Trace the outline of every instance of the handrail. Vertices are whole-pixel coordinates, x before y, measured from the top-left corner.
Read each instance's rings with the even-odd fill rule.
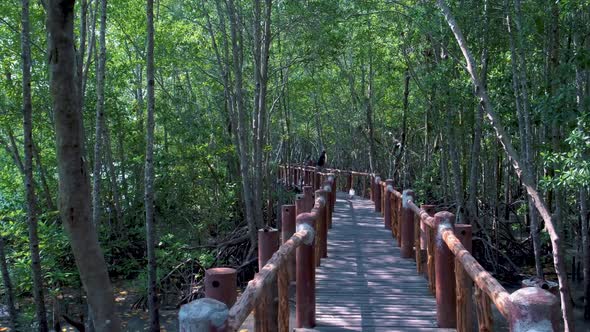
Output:
[[[473,256],[463,242],[455,232],[455,227],[470,231],[471,225],[454,225],[454,214],[445,211],[434,214],[414,204],[413,192],[405,189],[402,193],[394,189],[391,184],[381,185],[385,202],[384,209],[391,209],[383,215],[391,219],[384,222],[390,225],[393,235],[399,239],[398,244],[402,245],[408,241],[402,238],[405,234],[401,230],[404,222],[414,224],[414,218],[407,218],[402,210],[407,210],[417,217],[417,224],[428,227],[424,232],[416,225],[418,232],[413,234],[415,238],[416,262],[419,271],[421,270],[422,256],[418,253],[421,243],[426,242],[428,267],[426,272],[431,290],[437,294],[437,319],[439,327],[457,328],[457,331],[471,331],[471,286],[465,284],[464,273],[475,285],[476,301],[480,330],[492,330],[492,317],[488,303],[490,299],[510,324],[511,331],[558,331],[559,316],[555,315],[555,306],[559,303],[556,297],[548,292],[539,288],[522,289],[510,294]],[[446,273],[439,274],[437,264],[448,263],[439,258],[446,247],[455,259],[455,269],[452,278]],[[442,299],[438,296],[446,296],[455,292],[444,292],[436,287],[456,288],[456,299]],[[441,315],[439,310],[448,310],[449,306],[455,307],[456,300],[456,319],[445,314]],[[445,247],[441,247],[439,240],[445,243]],[[469,247],[471,247],[471,236],[469,235]],[[404,229],[412,229],[407,225]],[[386,183],[394,182],[387,179]]]
[[[370,188],[370,196],[375,204],[375,211],[382,213],[385,227],[392,230],[392,236],[398,240],[397,244],[402,247],[402,257],[415,258],[419,273],[424,272],[429,281],[429,287],[437,296],[437,319],[439,327],[448,327],[455,328],[459,331],[471,331],[471,287],[466,281],[474,283],[477,311],[480,328],[491,330],[493,324],[489,303],[490,299],[508,321],[512,331],[539,331],[539,323],[546,322],[542,331],[557,331],[557,318],[551,310],[559,303],[554,295],[538,288],[521,289],[511,294],[470,254],[471,242],[471,230],[469,225],[454,225],[454,215],[448,212],[441,212],[434,214],[434,206],[419,206],[414,203],[415,199],[412,190],[399,191],[394,189],[392,180],[382,181],[377,174],[332,169],[328,171],[340,174],[347,174],[352,178],[353,174],[363,175],[371,179]],[[462,234],[469,230],[469,237],[456,233],[454,229],[460,229]],[[449,253],[450,262],[444,253],[446,249]],[[354,185],[349,177],[349,188]],[[454,264],[457,269],[451,269]]]
[[[331,217],[335,199],[336,176],[332,173],[322,173],[314,171],[314,186],[318,187],[315,193],[315,199],[312,198],[312,187],[304,187],[304,194],[297,205],[283,206],[296,208],[296,231],[272,255],[251,281],[237,301],[221,296],[196,300],[181,307],[179,314],[180,330],[188,332],[205,331],[237,331],[256,307],[255,326],[267,330],[289,331],[288,282],[295,272],[289,265],[296,256],[297,302],[297,328],[306,328],[315,326],[315,268],[320,262],[320,258],[327,256],[327,230],[331,224]],[[278,288],[279,295],[279,308],[269,302],[269,295]],[[235,281],[226,285],[213,284],[213,287],[224,287],[235,293]],[[316,176],[326,177],[322,186],[316,180]],[[274,317],[261,317],[269,314]],[[205,279],[205,285],[211,284]],[[274,325],[269,321],[274,320]],[[289,234],[284,230],[283,234]]]
[[[294,254],[295,250],[304,243],[310,243],[313,239],[315,235],[313,228],[303,228],[297,232],[286,242],[280,246],[278,251],[274,253],[272,257],[254,279],[248,282],[248,285],[238,300],[231,308],[228,313],[227,324],[228,330],[233,331],[239,329],[240,327],[254,308],[256,303],[261,297],[265,287],[269,286],[271,280],[275,279],[279,269],[286,263],[290,256]]]

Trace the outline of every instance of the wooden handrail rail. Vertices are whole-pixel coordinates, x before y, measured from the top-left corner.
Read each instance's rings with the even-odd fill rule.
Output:
[[[266,285],[276,277],[278,271],[287,261],[290,256],[293,255],[297,247],[304,243],[309,242],[314,238],[315,234],[314,229],[306,228],[298,231],[286,242],[282,244],[272,257],[258,274],[250,282],[236,303],[229,311],[227,321],[227,326],[230,331],[238,330],[253,309],[256,303],[261,296]]]
[[[510,303],[509,294],[503,286],[487,271],[482,267],[479,263],[465,248],[455,234],[450,224],[448,227],[441,227],[439,230],[443,239],[449,248],[478,287],[484,291],[492,300],[502,315],[509,320],[510,317],[509,309]]]
[[[302,211],[297,212],[296,221],[297,227],[296,231],[288,240],[283,243],[249,283],[244,291],[235,304],[229,308],[225,304],[210,298],[201,299],[190,303],[182,307],[179,315],[181,331],[198,331],[212,329],[218,331],[234,331],[238,330],[252,311],[260,305],[273,305],[268,303],[268,288],[277,287],[277,278],[279,288],[280,296],[287,296],[288,280],[288,265],[297,252],[296,272],[298,284],[302,282],[298,288],[297,303],[297,310],[302,312],[305,319],[300,323],[307,327],[315,321],[315,283],[313,279],[309,285],[309,277],[315,275],[314,270],[319,258],[327,253],[327,229],[331,222],[331,214],[335,198],[336,176],[332,173],[319,174],[315,168],[301,167],[302,170],[313,171],[313,178],[312,182],[317,189],[315,199],[309,202]],[[288,304],[281,307],[284,312],[278,312],[278,316],[287,322],[279,322],[280,331],[286,331],[288,327]],[[309,199],[313,194],[313,188],[306,185],[303,197]],[[322,184],[320,182],[321,176],[325,176],[326,181]],[[256,323],[266,324],[267,322],[258,321],[256,316]],[[303,292],[299,290],[307,290],[307,294]],[[319,257],[316,261],[313,256]],[[281,176],[287,176],[286,172]],[[287,299],[281,299],[284,303]],[[277,314],[276,309],[273,314]]]

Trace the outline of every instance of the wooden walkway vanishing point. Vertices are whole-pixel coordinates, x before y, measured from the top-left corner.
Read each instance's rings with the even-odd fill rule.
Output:
[[[390,230],[385,229],[382,216],[374,211],[374,206],[371,200],[361,198],[357,196],[350,200],[344,193],[338,193],[333,216],[332,228],[328,234],[328,256],[316,271],[316,331],[451,331],[455,330],[437,328],[435,299],[428,289],[428,283],[424,277],[416,274],[416,266],[413,260],[400,258],[400,250],[392,236]]]

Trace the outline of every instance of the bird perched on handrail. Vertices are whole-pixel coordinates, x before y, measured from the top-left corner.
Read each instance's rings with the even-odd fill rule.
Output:
[[[326,152],[327,151],[323,150],[316,164],[319,167],[323,167],[326,163]]]

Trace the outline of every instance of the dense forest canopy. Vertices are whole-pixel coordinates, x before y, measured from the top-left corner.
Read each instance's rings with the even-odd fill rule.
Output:
[[[91,295],[76,248],[77,230],[64,219],[71,199],[90,209],[78,222],[98,231],[97,255],[104,258],[110,281],[120,287],[138,289],[139,306],[173,308],[198,296],[184,284],[172,291],[173,273],[202,276],[203,269],[217,265],[241,267],[244,281],[252,277],[257,228],[276,225],[281,207],[293,194],[275,182],[279,164],[300,164],[326,150],[328,167],[374,172],[394,180],[395,187],[415,189],[417,200],[453,210],[460,222],[474,225],[475,255],[497,277],[508,282],[530,274],[556,281],[583,280],[585,298],[590,298],[590,259],[588,238],[590,169],[590,6],[585,0],[484,0],[480,1],[332,0],[155,0],[141,0],[117,1],[95,0],[8,0],[0,2],[0,257],[5,270],[2,289],[8,307],[20,302],[11,322],[26,331],[33,325],[46,331],[48,314],[65,305],[64,294],[75,294],[83,304],[81,285]],[[81,178],[84,191],[64,180],[67,153],[60,147],[79,124]],[[81,121],[63,128],[66,108]],[[70,63],[65,63],[61,47],[73,50]],[[505,154],[506,139],[515,148],[513,157]],[[73,44],[60,44],[67,36],[70,23]],[[152,331],[158,329],[157,313],[150,318]],[[573,305],[584,306],[584,301],[574,293]],[[586,305],[585,317],[590,319],[590,306]],[[512,167],[517,158],[521,168]]]

